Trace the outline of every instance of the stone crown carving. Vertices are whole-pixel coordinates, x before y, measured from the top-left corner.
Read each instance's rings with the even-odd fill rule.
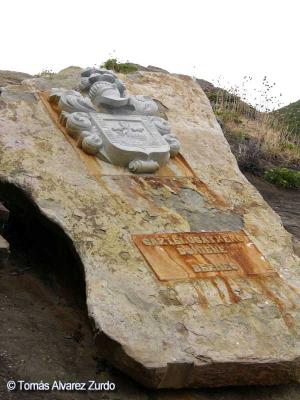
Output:
[[[155,115],[159,109],[152,97],[140,95],[127,95],[124,83],[111,71],[99,68],[88,68],[81,73],[80,89],[82,93],[73,90],[53,89],[49,97],[49,101],[57,105],[60,111],[60,121],[66,127],[67,131],[77,142],[79,147],[86,153],[97,157],[106,162],[125,167],[134,173],[152,173],[168,162],[170,157],[175,157],[180,149],[180,144],[176,136],[172,134],[168,121]]]

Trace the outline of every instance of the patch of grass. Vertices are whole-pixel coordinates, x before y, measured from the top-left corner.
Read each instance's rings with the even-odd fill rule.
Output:
[[[225,123],[233,121],[237,124],[242,124],[242,121],[238,112],[226,109],[218,109],[220,110],[216,110],[215,113],[218,117],[220,117],[224,124]]]
[[[238,117],[234,117],[233,121],[237,124],[239,125],[243,123],[243,121]]]
[[[240,130],[236,130],[231,134],[235,135],[237,141],[239,142],[243,142],[248,139],[250,138],[248,136],[244,131]]]
[[[127,62],[125,63],[121,63],[115,58],[111,58],[107,60],[100,66],[103,68],[105,68],[109,70],[113,70],[114,72],[127,74],[132,72],[136,72],[138,69],[136,65],[132,63]]]
[[[43,70],[39,73],[34,76],[36,77],[52,78],[53,78],[55,74],[52,70],[45,69]]]
[[[300,151],[299,145],[298,147],[297,144],[293,143],[289,141],[284,141],[280,143],[280,146],[282,150],[291,150]]]
[[[278,186],[282,187],[286,189],[299,189],[300,187],[300,173],[299,171],[295,171],[287,168],[274,168],[270,170],[265,172],[265,179],[270,182]]]

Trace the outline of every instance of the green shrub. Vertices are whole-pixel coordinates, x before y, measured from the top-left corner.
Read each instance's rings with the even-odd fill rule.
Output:
[[[284,141],[280,143],[280,145],[281,149],[285,150],[286,149],[291,150],[295,150],[297,149],[297,145],[294,143],[288,141]]]
[[[240,118],[235,116],[233,119],[234,122],[238,125],[242,124],[243,122]]]
[[[113,58],[106,60],[102,65],[101,67],[111,70],[112,70],[118,73],[118,72],[122,73],[127,74],[127,73],[136,72],[138,69],[136,65],[128,62],[124,63],[119,63],[116,58]]]
[[[300,172],[286,168],[274,168],[270,170],[265,172],[265,179],[270,182],[276,184],[276,185],[287,189],[289,188],[296,189],[300,188]]]
[[[218,117],[222,118],[223,122],[226,123],[234,121],[235,123],[240,124],[242,123],[242,120],[240,118],[240,114],[234,111],[225,109],[223,110],[216,110],[215,113]]]
[[[217,93],[215,92],[206,92],[207,96],[209,99],[211,103],[216,103],[218,99]]]
[[[243,131],[234,131],[233,133],[236,137],[238,141],[243,142],[248,139],[248,138],[247,134]]]

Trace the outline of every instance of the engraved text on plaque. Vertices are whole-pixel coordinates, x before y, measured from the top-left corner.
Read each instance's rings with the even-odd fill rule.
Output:
[[[169,233],[142,235],[133,235],[133,240],[160,281],[164,281],[181,280],[202,278],[225,274],[251,275],[272,273],[273,271],[270,265],[254,244],[242,230],[235,232],[205,232]]]

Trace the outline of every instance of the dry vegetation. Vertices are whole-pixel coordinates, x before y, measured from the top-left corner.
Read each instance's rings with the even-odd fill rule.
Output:
[[[282,166],[295,169],[299,169],[300,163],[300,137],[291,134],[286,130],[273,127],[273,122],[267,114],[257,114],[254,118],[250,118],[241,114],[234,113],[231,115],[219,109],[216,113],[224,127],[225,134],[233,149],[241,168],[245,170],[250,170],[257,173],[262,173],[270,168]]]
[[[295,176],[299,181],[300,157],[300,136],[299,132],[290,130],[289,127],[277,118],[270,105],[272,104],[278,107],[279,104],[274,97],[269,94],[272,89],[274,84],[270,85],[264,77],[263,90],[259,90],[259,100],[253,107],[246,103],[245,85],[242,85],[242,89],[234,87],[228,90],[217,88],[212,85],[206,85],[199,82],[207,94],[210,100],[215,113],[222,127],[226,137],[233,151],[242,170],[265,176],[268,180],[276,174],[278,175],[285,174],[285,178],[273,181],[281,186],[290,187],[295,187],[294,183],[289,186],[289,179]],[[286,168],[291,172],[286,174]],[[249,76],[244,78],[251,79]]]

